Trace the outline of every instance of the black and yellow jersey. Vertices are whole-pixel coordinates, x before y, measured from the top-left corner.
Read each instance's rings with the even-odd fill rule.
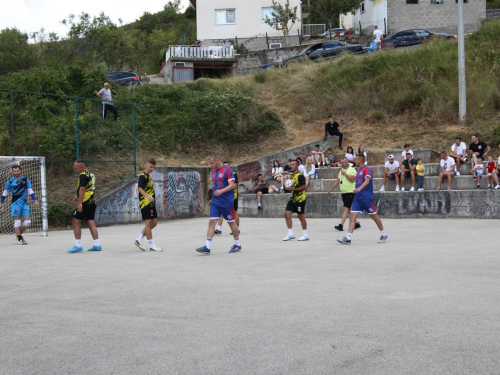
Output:
[[[138,188],[142,188],[146,194],[150,196],[155,199],[155,194],[153,181],[150,175],[144,172],[143,171],[139,177],[138,184]],[[139,195],[139,205],[141,209],[145,208],[149,205],[155,205],[155,202],[149,202],[149,200],[144,196],[140,194]]]
[[[297,188],[307,184],[304,176],[302,173],[298,172],[291,177],[291,179],[294,183],[293,188]],[[306,199],[306,194],[305,190],[301,190],[303,191],[292,191],[290,200],[293,202],[297,203],[304,202]]]
[[[238,198],[238,180],[237,173],[233,172],[234,180],[234,181],[236,188],[234,190],[234,200],[237,200]]]
[[[85,191],[83,199],[83,203],[95,204],[95,199],[94,195],[95,187],[95,178],[94,174],[88,171],[84,171],[79,175],[77,183],[77,197],[79,198],[80,191],[80,187],[85,187]]]

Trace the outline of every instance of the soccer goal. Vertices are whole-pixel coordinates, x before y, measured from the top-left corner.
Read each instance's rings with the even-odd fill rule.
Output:
[[[0,194],[4,191],[7,180],[12,177],[12,166],[16,164],[20,166],[22,175],[28,177],[32,185],[32,189],[36,197],[40,204],[40,208],[37,208],[29,195],[26,200],[30,208],[31,220],[31,225],[25,233],[26,234],[47,236],[48,232],[47,207],[47,196],[45,166],[45,157],[7,156],[0,156]],[[0,211],[0,236],[14,234],[13,221],[11,214],[11,207],[12,193],[10,192],[3,204],[3,208]]]

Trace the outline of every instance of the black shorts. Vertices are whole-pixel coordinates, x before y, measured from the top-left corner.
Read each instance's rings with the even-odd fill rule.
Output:
[[[82,206],[82,212],[77,212],[79,211],[75,210],[73,217],[74,218],[78,220],[86,220],[84,221],[90,220],[94,220],[96,208],[96,203],[83,203]]]
[[[238,199],[234,199],[234,203],[233,205],[234,211],[237,211],[238,209]]]
[[[259,191],[260,192],[263,194],[268,194],[269,188],[264,188],[266,189],[261,189],[256,191],[256,195]]]
[[[411,172],[405,172],[405,178],[409,179],[410,177],[411,179]]]
[[[147,220],[156,219],[157,217],[156,205],[148,205],[141,209],[141,212],[143,221]]]
[[[286,207],[286,211],[290,211],[293,213],[301,214],[305,214],[305,210],[306,200],[305,200],[302,202],[294,202],[290,200],[289,200]]]
[[[343,193],[341,194],[342,198],[344,207],[351,209],[352,203],[354,199],[355,194],[353,193]]]

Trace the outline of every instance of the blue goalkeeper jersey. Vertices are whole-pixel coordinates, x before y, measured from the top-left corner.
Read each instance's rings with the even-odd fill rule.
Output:
[[[27,195],[28,189],[32,188],[29,178],[25,176],[20,176],[19,180],[13,177],[8,180],[6,185],[5,190],[12,192],[12,203],[16,202],[19,200],[26,202]]]

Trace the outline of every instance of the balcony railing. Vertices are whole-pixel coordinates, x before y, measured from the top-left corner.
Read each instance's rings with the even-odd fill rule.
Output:
[[[302,35],[305,36],[309,36],[323,34],[326,30],[326,25],[324,24],[303,24],[302,27]]]
[[[166,61],[173,57],[190,58],[215,59],[230,58],[234,58],[234,50],[233,46],[228,47],[214,46],[202,46],[198,47],[192,46],[178,45],[180,46],[170,46],[166,54]]]

